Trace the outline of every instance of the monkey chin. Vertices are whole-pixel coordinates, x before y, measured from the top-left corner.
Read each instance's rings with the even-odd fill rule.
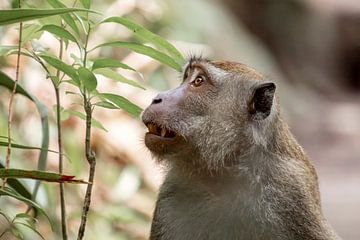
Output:
[[[145,135],[145,144],[148,149],[154,154],[160,157],[168,154],[172,154],[176,153],[180,151],[181,147],[185,142],[184,138],[177,134],[175,136],[169,137],[165,137],[149,132],[148,131]]]

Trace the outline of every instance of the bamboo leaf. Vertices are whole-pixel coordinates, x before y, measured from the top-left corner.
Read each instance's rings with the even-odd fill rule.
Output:
[[[35,170],[10,169],[0,168],[0,178],[21,178],[32,179],[50,182],[67,183],[80,183],[85,184],[88,182],[81,180],[75,179],[75,176],[64,175],[56,173],[43,171]]]
[[[159,35],[155,34],[144,27],[128,19],[121,17],[111,17],[102,21],[102,23],[106,23],[111,22],[120,24],[126,27],[130,30],[133,31],[134,34],[142,39],[147,42],[153,44],[158,48],[166,50],[169,55],[173,58],[174,58],[176,62],[182,65],[185,61],[183,57],[179,51],[171,44],[167,41],[161,37]]]
[[[41,147],[37,147],[24,145],[13,143],[11,144],[11,148],[23,149],[36,150],[42,150],[54,153],[58,153],[58,152],[53,150],[47,149]],[[0,147],[6,147],[8,146],[8,142],[0,141]]]
[[[135,81],[126,78],[120,74],[110,69],[100,68],[102,69],[96,69],[94,72],[94,73],[102,75],[110,79],[124,83],[125,83],[132,86],[140,88],[144,90],[146,89],[141,85]]]
[[[82,83],[86,90],[87,90],[90,92],[94,91],[96,89],[97,85],[97,80],[95,76],[91,71],[86,68],[82,67],[81,66],[78,70],[79,78],[81,83]]]
[[[80,32],[74,20],[71,15],[67,13],[68,14],[62,14],[61,17],[69,26],[75,33],[78,36],[80,36]],[[62,8],[64,9],[68,7],[60,1],[58,0],[47,0],[48,3],[54,8],[58,9]]]
[[[38,170],[43,170],[46,168],[47,160],[47,155],[48,151],[47,150],[49,146],[49,133],[48,112],[47,107],[43,104],[34,96],[21,87],[21,86],[18,82],[16,89],[16,93],[22,94],[29,99],[34,102],[40,115],[41,120],[42,134],[42,139],[41,148],[38,160]],[[9,184],[18,192],[23,196],[27,198],[32,195],[22,186],[20,182],[18,182],[14,179],[9,180]],[[5,74],[0,71],[0,85],[4,86],[11,91],[14,87],[15,82],[9,77]],[[33,192],[33,197],[35,200],[39,186],[40,182],[38,181],[35,185]]]
[[[14,86],[14,81],[9,77],[7,75],[0,71],[0,86],[3,86],[9,89],[10,90],[12,90]],[[22,85],[17,85],[16,92],[21,94],[32,100],[33,100],[32,96],[24,90],[21,86]]]
[[[174,69],[180,72],[182,71],[182,67],[171,57],[151,47],[136,43],[128,42],[117,41],[115,42],[109,42],[101,44],[92,49],[91,51],[97,48],[102,47],[110,46],[115,47],[120,47],[128,49],[138,53],[141,54],[148,56],[164,64],[169,66]]]
[[[0,189],[0,196],[7,196],[12,197],[29,205],[35,208],[40,212],[47,218],[50,223],[50,224],[53,229],[52,223],[49,217],[46,213],[42,208],[42,207],[35,202],[24,197],[20,195],[10,188],[6,187]]]
[[[0,56],[2,56],[7,55],[10,51],[17,50],[18,48],[18,46],[0,46]]]
[[[15,224],[19,224],[24,226],[30,229],[36,233],[38,235],[44,240],[45,240],[45,239],[38,230],[36,230],[35,226],[31,226],[31,225],[20,222],[16,221],[18,222],[14,222]]]
[[[61,71],[67,75],[73,80],[80,85],[79,78],[77,73],[75,69],[71,66],[65,63],[59,59],[50,55],[42,54],[39,56],[43,59],[49,64],[55,68]]]
[[[66,29],[56,25],[50,24],[49,25],[45,25],[40,28],[39,31],[46,31],[55,35],[60,38],[69,40],[75,43],[79,46],[79,45],[75,37],[68,31]]]
[[[80,1],[82,4],[86,9],[90,9],[91,5],[91,0],[80,0]]]
[[[107,93],[99,93],[99,96],[104,98],[111,102],[115,105],[122,109],[134,117],[138,118],[142,110],[140,107],[131,102],[127,99],[121,96],[115,94]]]
[[[26,198],[31,200],[32,199],[32,195],[31,194],[28,190],[19,180],[15,179],[8,179],[7,181],[8,185],[12,187],[14,189],[21,195]],[[4,164],[3,163],[2,164],[3,160],[0,158],[0,160],[2,160],[0,163],[0,168],[5,168]]]
[[[0,210],[0,215],[4,217],[9,224],[11,225],[11,221],[9,216],[4,213]]]
[[[38,32],[39,28],[40,30],[40,25],[38,24],[28,24],[23,27],[22,36],[22,45],[26,44],[29,41],[33,39],[39,39],[41,37],[42,33],[43,32]]]
[[[92,66],[92,70],[95,70],[101,68],[121,68],[129,70],[136,72],[137,72],[135,69],[129,66],[128,65],[113,59],[108,58],[105,58],[101,59],[96,59],[93,64]]]
[[[94,104],[92,105],[94,105],[105,108],[110,109],[118,109],[120,108],[115,105],[107,101],[100,101],[102,102],[98,102]]]
[[[14,23],[23,22],[35,19],[38,19],[51,16],[78,11],[80,11],[95,12],[90,10],[77,8],[59,8],[57,9],[16,9],[4,10],[0,10],[0,26]]]

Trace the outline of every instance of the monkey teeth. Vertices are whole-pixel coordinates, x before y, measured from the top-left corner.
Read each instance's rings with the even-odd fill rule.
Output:
[[[161,136],[164,137],[165,137],[167,130],[164,128],[162,128],[161,131]]]
[[[153,123],[147,123],[146,125],[149,131],[149,133],[159,136],[167,138],[171,138],[176,136],[176,133],[167,129],[163,127],[158,126]]]

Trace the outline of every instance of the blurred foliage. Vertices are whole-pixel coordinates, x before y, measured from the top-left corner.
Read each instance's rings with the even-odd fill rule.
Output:
[[[162,66],[147,60],[133,68],[125,59],[133,58],[132,63],[136,63],[141,57],[133,52],[148,56],[180,72],[184,59],[178,50],[170,43],[141,25],[130,20],[132,15],[142,23],[152,22],[141,13],[148,11],[145,3],[128,2],[128,6],[118,13],[111,10],[122,1],[99,2],[46,0],[48,1],[24,1],[20,10],[15,2],[5,10],[0,10],[0,31],[5,34],[0,35],[0,83],[11,91],[14,86],[14,73],[16,58],[21,56],[20,67],[20,82],[15,91],[35,102],[41,117],[42,127],[39,128],[38,116],[33,114],[33,105],[17,95],[14,107],[12,145],[13,150],[11,165],[12,169],[1,169],[0,177],[9,179],[8,183],[11,188],[2,188],[0,194],[11,198],[0,197],[1,210],[0,239],[61,239],[60,208],[57,186],[44,183],[40,185],[24,178],[58,182],[84,182],[67,175],[23,169],[36,169],[56,171],[58,163],[56,159],[57,152],[49,149],[57,149],[56,118],[62,121],[61,125],[65,150],[63,156],[71,161],[66,163],[65,172],[79,177],[87,173],[83,150],[84,133],[90,130],[83,122],[78,122],[74,117],[87,121],[91,117],[91,124],[101,130],[107,130],[104,124],[108,119],[101,117],[96,121],[90,113],[96,108],[96,112],[104,112],[100,108],[111,110],[121,109],[137,119],[142,109],[133,103],[143,94],[137,90],[132,96],[120,96],[113,83],[104,80],[108,78],[143,90],[144,76],[138,71],[143,68],[149,73]],[[90,226],[86,230],[87,239],[147,239],[156,185],[144,176],[144,166],[116,148],[113,156],[109,156],[95,136],[107,135],[95,131],[91,143],[98,160],[95,188],[88,222]],[[80,210],[83,202],[83,191],[79,186],[66,186],[65,199],[70,240],[75,237],[81,214]],[[1,96],[0,109],[0,118],[1,146],[6,147],[9,140],[6,136],[7,100],[11,95],[0,87]],[[18,30],[13,24],[26,21],[20,29],[22,34],[21,50],[18,51]],[[134,121],[123,112],[118,113],[127,120],[119,124],[125,125]],[[55,96],[52,87],[61,94],[61,106]],[[104,11],[116,16],[101,20]],[[41,217],[47,217],[52,224],[47,225]],[[29,200],[29,189],[36,189]],[[112,30],[103,35],[103,27]],[[114,168],[111,158],[115,158],[117,167]],[[124,94],[134,90],[126,87]],[[36,147],[39,140],[43,143],[41,147]],[[35,150],[40,150],[39,159],[35,160],[38,154]],[[149,4],[158,7],[156,1]],[[123,145],[122,150],[128,151],[127,147]],[[5,156],[4,152],[0,148],[1,156]],[[112,32],[123,33],[116,36]],[[119,51],[111,47],[120,47]],[[44,213],[37,216],[37,211]],[[33,82],[35,73],[37,80]]]

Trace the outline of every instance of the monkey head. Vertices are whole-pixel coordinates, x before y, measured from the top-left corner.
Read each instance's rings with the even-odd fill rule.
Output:
[[[270,122],[274,120],[277,113],[276,105],[274,101],[275,84],[264,80],[264,78],[254,70],[242,64],[224,61],[211,61],[199,58],[193,58],[185,65],[181,85],[174,89],[159,94],[153,99],[151,104],[143,111],[142,119],[148,130],[145,136],[145,146],[160,160],[165,159],[171,163],[180,164],[189,166],[193,169],[216,171],[233,163],[234,155],[243,155],[250,151],[255,145],[266,144],[265,132],[269,131]]]

